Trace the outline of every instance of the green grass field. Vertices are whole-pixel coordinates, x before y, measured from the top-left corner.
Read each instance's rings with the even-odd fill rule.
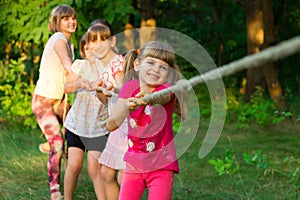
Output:
[[[226,125],[218,142],[212,151],[205,158],[201,159],[197,156],[205,133],[205,124],[201,124],[200,129],[193,143],[183,155],[179,159],[181,173],[175,176],[173,195],[173,199],[192,200],[198,199],[213,200],[222,199],[226,200],[231,199],[249,199],[266,200],[299,199],[300,165],[300,129],[299,122],[286,122],[278,125],[274,125],[270,127],[261,127],[254,124],[245,130],[238,129],[234,124]],[[0,152],[1,156],[0,165],[0,199],[8,199],[17,200],[22,199],[26,200],[30,199],[35,200],[49,199],[49,195],[46,166],[48,156],[39,152],[38,148],[38,144],[45,141],[38,129],[34,130],[29,130],[6,123],[1,122],[0,131]],[[233,176],[225,174],[221,176],[208,161],[212,159],[220,159],[224,160],[225,152],[229,148],[237,160],[235,160],[239,167],[237,171]],[[93,188],[88,176],[85,166],[80,176],[74,199],[95,199]],[[243,158],[243,154],[258,152],[260,149],[261,153],[255,163],[247,164]],[[290,158],[287,163],[282,161],[286,158]],[[63,181],[63,171],[61,179]],[[145,194],[143,199],[146,199]]]

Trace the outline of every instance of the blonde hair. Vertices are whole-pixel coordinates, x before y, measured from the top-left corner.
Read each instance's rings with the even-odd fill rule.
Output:
[[[122,84],[123,84],[129,80],[138,79],[138,74],[134,69],[134,61],[138,55],[137,50],[134,49],[130,51],[125,55],[124,70],[124,75],[122,80]]]
[[[75,10],[71,7],[67,5],[59,5],[61,6],[56,6],[51,12],[49,20],[48,28],[50,31],[51,32],[59,32],[60,30],[60,23],[61,19],[65,18],[66,17],[70,17],[75,16],[73,17],[77,18]]]
[[[174,51],[170,45],[166,43],[156,41],[152,41],[147,43],[146,43],[142,49],[141,49],[139,55],[138,53],[137,59],[141,61],[146,58],[149,57],[157,58],[158,59],[162,60],[167,63],[168,63],[169,67],[174,68],[175,68],[175,58]]]

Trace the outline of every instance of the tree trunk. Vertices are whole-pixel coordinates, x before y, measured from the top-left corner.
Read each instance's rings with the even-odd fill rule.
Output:
[[[136,36],[136,31],[133,29],[135,28],[134,25],[135,17],[132,13],[129,17],[129,21],[126,25],[125,23],[124,39],[124,43],[123,44],[128,53],[128,51],[136,48],[136,39],[138,39],[134,36]],[[137,0],[132,0],[132,5],[137,11]]]
[[[247,17],[246,21],[247,25],[247,50],[248,54],[252,54],[260,52],[259,51],[259,46],[263,44],[264,37],[263,22],[263,13],[261,7],[261,1],[264,1],[262,0],[247,0],[246,5],[246,13]],[[265,85],[264,81],[263,72],[261,67],[255,67],[257,68],[252,68],[247,70],[247,76],[246,87],[245,100],[248,101],[250,100],[251,96],[255,91],[255,87],[259,86],[265,89]]]
[[[152,0],[140,0],[139,3],[140,6],[141,22],[139,34],[140,42],[140,47],[141,49],[144,45],[144,44],[148,42],[156,39],[156,33],[155,35],[156,27],[156,20],[154,16],[154,5],[152,5],[156,2]]]
[[[277,108],[280,109],[284,106],[284,102],[282,94],[282,88],[280,83],[278,79],[278,73],[273,63],[266,63],[263,69],[264,74],[268,88],[269,93],[272,100],[276,105]],[[275,32],[274,21],[273,4],[273,0],[265,0],[263,1],[264,23],[264,43],[263,48],[266,48],[273,45],[275,42],[275,36],[276,38]]]
[[[213,12],[216,22],[215,26],[219,26],[221,24],[222,20],[222,13],[220,8],[219,10],[218,2],[215,0],[211,0]],[[224,48],[222,36],[223,35],[218,32],[217,31],[217,36],[219,43],[218,56],[217,61],[217,65],[218,67],[222,65],[222,56]]]
[[[128,22],[125,26],[124,37],[124,46],[127,51],[127,52],[132,49],[135,49],[135,44],[134,29],[133,31],[134,27],[131,23]]]

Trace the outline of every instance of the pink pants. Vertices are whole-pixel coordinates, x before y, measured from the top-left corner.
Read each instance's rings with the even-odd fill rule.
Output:
[[[140,173],[133,173],[125,172],[123,177],[119,196],[119,200],[140,200],[142,195],[146,188],[148,188],[148,200],[171,200],[172,198],[173,178],[174,172],[169,170],[157,170],[152,172]]]
[[[32,108],[33,112],[42,131],[49,143],[50,147],[50,151],[48,161],[48,175],[50,186],[50,194],[55,192],[60,191],[60,166],[63,149],[64,140],[63,139],[60,130],[60,125],[57,117],[54,111],[53,105],[58,101],[55,99],[50,99],[34,94],[32,100]]]

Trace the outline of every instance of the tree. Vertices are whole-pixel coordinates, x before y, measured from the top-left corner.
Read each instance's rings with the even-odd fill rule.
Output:
[[[125,33],[124,31],[125,36],[124,45],[127,51],[136,48],[141,48],[146,43],[149,41],[157,39],[156,38],[156,20],[154,12],[154,6],[156,2],[155,0],[131,0],[131,4],[138,12],[139,17],[136,15],[130,14],[130,18],[129,19],[125,26]],[[140,19],[139,26],[137,27],[133,24],[135,24],[135,18],[139,18]],[[135,27],[140,29],[138,29],[134,30]]]
[[[139,8],[141,16],[141,21],[139,34],[139,38],[140,42],[139,43],[140,47],[144,46],[148,41],[155,40],[156,37],[155,32],[156,23],[156,19],[154,15],[154,3],[157,1],[153,0],[139,0]]]
[[[270,46],[275,44],[276,40],[276,33],[274,21],[273,6],[273,0],[247,0],[245,6],[246,4],[247,22],[247,40],[248,54],[259,53],[260,49],[264,49]],[[249,101],[252,95],[255,91],[257,86],[261,87],[265,90],[267,88],[271,98],[277,106],[280,109],[283,105],[282,88],[279,80],[277,71],[273,63],[267,63],[263,65],[263,66],[247,70],[247,78],[245,100]]]
[[[246,12],[247,46],[247,52],[248,54],[252,54],[259,53],[260,49],[259,48],[263,43],[264,39],[263,16],[263,12],[261,6],[261,0],[247,0],[245,5],[246,7]],[[246,87],[245,100],[248,101],[250,100],[251,96],[254,92],[256,87],[259,86],[263,88],[264,89],[265,88],[262,69],[261,67],[255,67],[257,68],[252,68],[247,70],[247,78]]]
[[[284,104],[282,87],[280,82],[278,78],[278,74],[277,70],[272,62],[268,63],[266,63],[263,67],[264,76],[266,80],[268,88],[269,93],[272,100],[274,101],[277,108],[282,108]],[[275,44],[276,40],[276,34],[274,16],[272,8],[273,8],[273,0],[264,0],[262,3],[262,7],[264,15],[263,14],[264,28],[264,40],[263,49],[264,49]]]

